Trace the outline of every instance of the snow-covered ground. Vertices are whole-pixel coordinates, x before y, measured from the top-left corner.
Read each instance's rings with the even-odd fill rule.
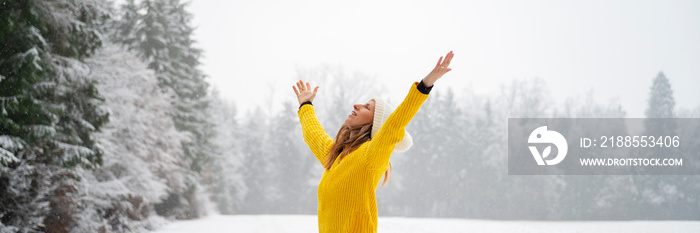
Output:
[[[579,222],[573,221],[554,222],[550,221],[504,221],[457,219],[383,217],[379,217],[378,233],[438,233],[487,232],[536,232],[540,233],[588,232],[642,233],[661,232],[700,232],[700,221],[583,221]],[[199,232],[216,233],[231,232],[254,233],[278,233],[293,232],[305,233],[318,232],[316,216],[304,215],[236,215],[230,216],[214,215],[202,219],[174,222],[160,228],[156,233],[182,233]]]

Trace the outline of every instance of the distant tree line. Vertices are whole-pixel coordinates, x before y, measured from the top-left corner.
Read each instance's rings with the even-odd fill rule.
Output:
[[[548,220],[568,220],[695,219],[700,215],[699,188],[697,184],[700,180],[697,176],[605,175],[564,176],[558,175],[509,176],[507,169],[507,130],[508,118],[520,117],[543,118],[624,118],[626,114],[621,105],[613,100],[607,104],[596,102],[591,92],[576,97],[554,98],[542,79],[512,80],[503,85],[498,93],[481,95],[469,89],[457,93],[451,88],[438,86],[409,125],[414,142],[413,148],[405,153],[396,153],[392,156],[393,174],[388,186],[378,189],[378,205],[381,216],[445,217],[466,218]],[[242,149],[245,156],[246,182],[249,188],[241,214],[316,214],[316,189],[323,170],[303,142],[295,104],[290,102],[284,105],[285,109],[273,116],[264,116],[262,109],[245,117],[250,121],[242,125],[244,134],[251,138]],[[327,134],[334,136],[353,103],[365,103],[373,94],[381,95],[382,89],[367,75],[357,74],[349,75],[338,66],[325,66],[299,70],[296,79],[308,80],[323,87],[314,103],[318,115]],[[674,110],[675,104],[669,80],[660,72],[651,86],[646,113],[648,118],[669,118],[678,117]],[[697,128],[678,127],[669,129],[687,139],[698,139]],[[688,155],[700,151],[700,142],[685,141],[690,145]],[[699,117],[700,109],[682,111],[681,117]],[[627,133],[623,129],[610,128],[611,132]],[[407,87],[414,80],[406,80]]]

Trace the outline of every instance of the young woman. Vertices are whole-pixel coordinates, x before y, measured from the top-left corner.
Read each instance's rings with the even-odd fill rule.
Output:
[[[411,139],[404,129],[427,98],[434,83],[452,68],[448,67],[454,54],[451,50],[444,58],[440,57],[436,66],[422,81],[413,83],[406,98],[393,112],[388,104],[382,100],[375,98],[364,104],[356,104],[342,126],[334,140],[329,137],[322,128],[316,116],[312,103],[318,90],[318,86],[312,90],[310,84],[300,81],[293,87],[300,105],[298,112],[304,139],[315,156],[325,169],[318,188],[318,215],[319,233],[377,232],[377,210],[375,192],[382,175],[387,174],[382,185],[386,183],[390,173],[389,158],[394,150],[405,150],[412,145]]]

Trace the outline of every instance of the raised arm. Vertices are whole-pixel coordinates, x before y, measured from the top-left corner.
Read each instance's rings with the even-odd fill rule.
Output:
[[[387,119],[370,143],[367,153],[367,160],[372,168],[386,170],[390,156],[396,144],[401,141],[404,137],[405,128],[410,121],[415,115],[422,104],[426,99],[435,82],[452,69],[448,67],[454,54],[451,50],[445,57],[444,62],[441,56],[437,64],[434,68],[420,83],[416,82],[411,87],[408,94],[404,100]]]
[[[300,106],[298,112],[298,114],[302,128],[304,140],[319,162],[323,165],[326,159],[328,151],[334,141],[326,134],[317,118],[312,102],[315,97],[319,87],[317,86],[312,92],[309,82],[305,84],[300,80],[293,88],[297,96]]]

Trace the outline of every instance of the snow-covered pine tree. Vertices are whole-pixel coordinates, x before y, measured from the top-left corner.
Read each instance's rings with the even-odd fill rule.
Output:
[[[248,113],[245,121],[241,127],[241,132],[245,132],[245,136],[241,140],[242,144],[241,149],[245,157],[243,169],[243,177],[248,188],[241,209],[241,213],[254,214],[268,213],[278,209],[269,210],[267,206],[260,204],[265,203],[266,199],[270,199],[265,192],[269,183],[269,177],[266,172],[269,166],[275,166],[274,161],[270,161],[270,157],[266,156],[273,146],[267,144],[269,140],[269,132],[265,129],[269,129],[269,117],[263,113],[259,106],[255,110]]]
[[[51,50],[40,30],[46,27],[37,14],[29,13],[35,6],[27,2],[3,3],[0,13],[0,21],[3,22],[0,33],[0,70],[0,204],[0,232],[25,232],[42,227],[44,218],[49,211],[47,198],[50,188],[48,177],[39,175],[46,165],[36,161],[37,154],[34,147],[48,141],[51,137],[51,113],[45,109],[39,100],[41,96],[35,95],[42,83],[49,79],[51,63],[46,51]]]
[[[650,119],[645,122],[647,132],[653,132],[653,135],[674,135],[675,129],[675,125],[669,125],[661,124],[657,121],[653,120],[653,118],[675,118],[674,106],[675,108],[675,102],[672,89],[669,81],[663,73],[664,72],[659,72],[652,85],[650,88],[648,103],[647,108],[645,111],[645,116]]]
[[[120,41],[136,51],[147,62],[150,69],[154,70],[159,81],[159,85],[163,92],[173,94],[171,101],[174,108],[170,114],[173,119],[178,130],[189,134],[191,138],[188,143],[183,144],[184,155],[182,159],[188,167],[186,179],[187,187],[186,191],[181,193],[172,193],[166,201],[157,207],[158,213],[181,218],[192,218],[203,214],[203,208],[196,203],[201,203],[203,197],[195,197],[196,189],[200,189],[200,178],[203,171],[211,169],[213,158],[216,152],[211,142],[213,131],[213,123],[206,115],[210,104],[207,91],[208,87],[205,76],[198,67],[201,51],[195,48],[192,36],[191,15],[186,9],[187,4],[177,0],[166,0],[162,1],[143,0],[136,10],[132,2],[126,2],[124,20],[120,24],[123,31],[133,28],[134,34],[124,32],[115,34],[116,41]],[[186,204],[179,200],[187,200]],[[128,38],[119,38],[124,35]]]
[[[247,157],[245,161],[245,165],[246,171],[244,176],[249,186],[248,192],[244,199],[243,212],[251,214],[280,214],[284,208],[278,204],[281,200],[285,198],[284,193],[290,190],[282,190],[282,185],[285,180],[282,176],[290,175],[281,173],[284,166],[291,166],[282,162],[284,159],[279,157],[286,156],[279,153],[280,150],[285,150],[289,142],[278,144],[289,132],[281,135],[275,133],[280,133],[275,129],[278,125],[274,118],[262,113],[262,109],[258,108],[248,116],[248,121],[245,126],[246,137],[244,149]],[[260,120],[263,118],[268,120]]]
[[[176,130],[172,119],[168,116],[172,108],[169,95],[163,93],[158,86],[158,81],[153,71],[132,52],[128,52],[115,44],[107,44],[92,57],[86,61],[92,72],[92,77],[97,83],[97,87],[105,97],[105,107],[110,110],[110,121],[97,136],[104,149],[104,166],[86,175],[90,197],[87,201],[91,204],[97,218],[103,219],[108,223],[105,227],[117,232],[139,231],[144,227],[149,227],[151,218],[155,216],[154,206],[166,198],[169,192],[181,192],[185,190],[184,175],[185,165],[181,163],[182,151],[181,142],[187,139],[187,135]],[[88,232],[97,231],[89,224],[84,224],[83,231]]]
[[[219,212],[223,214],[234,214],[240,211],[243,204],[243,199],[247,192],[247,187],[243,175],[243,154],[241,150],[242,140],[247,135],[240,135],[241,129],[236,120],[236,108],[234,104],[221,98],[216,90],[212,94],[212,106],[209,110],[209,115],[217,125],[213,139],[214,145],[218,145],[218,156],[215,157],[210,171],[204,174],[204,186],[210,190],[211,198]]]
[[[122,4],[120,9],[121,17],[117,20],[110,22],[112,26],[113,32],[110,33],[112,41],[126,45],[129,49],[137,47],[136,46],[135,26],[136,28],[139,18],[139,14],[138,12],[139,8],[135,1],[136,0],[128,0],[123,4]]]
[[[0,21],[4,22],[0,30],[0,80],[0,161],[0,202],[3,207],[0,212],[1,231],[20,232],[40,231],[67,232],[79,223],[75,215],[82,208],[80,188],[77,182],[82,176],[71,168],[78,166],[93,168],[102,163],[102,153],[93,136],[107,120],[108,114],[101,108],[102,100],[93,83],[87,77],[89,72],[79,59],[87,57],[101,44],[100,33],[96,24],[103,15],[104,7],[100,1],[78,0],[72,1],[60,0],[56,1],[21,1],[3,2],[0,13]]]
[[[284,109],[273,118],[269,130],[270,136],[269,145],[274,145],[266,156],[274,165],[268,167],[267,173],[271,175],[269,184],[267,194],[276,194],[270,196],[267,200],[271,206],[277,207],[277,213],[286,214],[314,214],[314,203],[309,200],[313,200],[314,192],[308,192],[308,190],[316,190],[306,182],[311,178],[316,179],[320,177],[311,177],[309,172],[312,168],[312,166],[318,163],[314,156],[309,153],[309,149],[304,142],[297,114],[298,103],[289,101],[283,104]],[[290,202],[290,199],[299,201]]]
[[[668,219],[675,215],[674,210],[683,210],[690,205],[682,199],[686,195],[678,185],[686,182],[688,177],[682,176],[670,176],[645,175],[633,177],[639,191],[640,198],[647,203],[641,203],[639,212],[646,212],[653,213],[655,217]],[[677,126],[674,121],[657,119],[660,118],[675,118],[675,101],[669,79],[665,76],[663,72],[659,72],[650,87],[648,103],[645,113],[646,118],[644,124],[645,127],[643,135],[653,136],[657,138],[660,136],[673,136],[678,135]],[[661,155],[667,155],[672,156],[682,154],[677,152],[671,153],[675,148],[657,148],[648,148],[642,151],[643,156],[654,157]],[[648,169],[643,167],[638,169]]]

